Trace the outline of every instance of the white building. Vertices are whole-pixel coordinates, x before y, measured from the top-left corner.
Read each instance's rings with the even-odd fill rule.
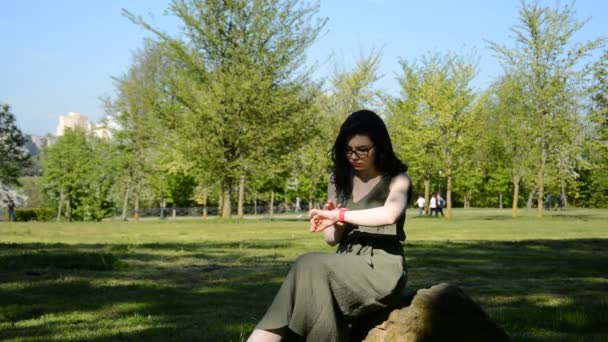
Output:
[[[88,117],[80,115],[80,113],[70,112],[66,115],[60,116],[59,120],[59,124],[56,131],[56,136],[63,136],[67,128],[75,129],[79,128],[83,130],[88,133],[92,132],[91,131],[91,126]]]
[[[59,123],[57,127],[56,134],[57,137],[63,136],[68,128],[72,129],[81,128],[85,133],[93,135],[100,138],[108,139],[112,139],[112,131],[119,130],[120,128],[114,116],[108,115],[99,123],[91,123],[88,117],[76,112],[71,112],[66,115],[60,116]]]

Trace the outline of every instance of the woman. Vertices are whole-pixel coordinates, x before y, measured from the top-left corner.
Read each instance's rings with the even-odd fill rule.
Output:
[[[323,210],[314,209],[309,212],[311,232],[323,232],[325,241],[332,246],[340,243],[336,254],[322,253],[307,253],[296,260],[270,307],[250,337],[248,341],[281,341],[290,331],[310,341],[342,341],[348,339],[348,320],[364,314],[399,304],[406,281],[406,270],[402,242],[406,239],[403,228],[407,200],[410,190],[410,178],[405,174],[407,167],[395,156],[386,126],[379,116],[369,110],[361,110],[350,115],[342,125],[332,150],[333,174],[328,190],[328,201]]]
[[[438,216],[437,201],[437,193],[433,192],[431,197],[429,206],[430,210],[430,215],[428,216],[433,216],[433,214],[434,212],[435,216]]]

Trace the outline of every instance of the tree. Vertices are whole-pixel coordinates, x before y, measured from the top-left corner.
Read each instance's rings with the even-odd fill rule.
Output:
[[[500,146],[494,155],[500,155],[500,159],[506,162],[505,166],[509,172],[513,186],[512,206],[512,217],[517,217],[520,187],[522,178],[529,173],[531,156],[533,147],[528,138],[533,135],[533,128],[532,117],[528,115],[532,109],[528,105],[530,101],[526,101],[526,89],[518,75],[506,75],[493,86],[493,95],[489,110],[494,117],[493,126],[489,131],[494,133],[494,139]]]
[[[380,77],[378,71],[381,55],[379,51],[373,51],[367,56],[360,56],[352,69],[348,70],[336,66],[330,78],[330,83],[328,88],[322,90],[320,94],[312,95],[317,99],[312,112],[316,112],[312,137],[309,142],[301,147],[301,152],[297,154],[296,166],[295,168],[303,186],[307,191],[308,203],[309,207],[313,206],[320,193],[326,193],[331,167],[330,149],[342,123],[348,115],[357,110],[368,108],[373,109],[374,102],[379,99],[379,93],[372,87]]]
[[[105,100],[106,110],[111,113],[117,113],[117,121],[120,127],[114,134],[120,151],[119,168],[123,172],[120,178],[124,195],[123,200],[123,220],[126,219],[126,211],[132,196],[135,220],[139,219],[139,210],[142,192],[147,183],[148,177],[159,168],[160,160],[163,155],[170,156],[172,150],[169,142],[176,139],[171,135],[174,131],[164,127],[174,127],[172,112],[174,108],[174,100],[163,90],[166,86],[166,73],[170,71],[161,45],[146,39],[143,48],[137,51],[133,57],[133,63],[127,72],[123,75],[114,79],[117,90],[117,97],[113,100]]]
[[[57,139],[56,143],[44,149],[42,153],[42,163],[44,171],[43,182],[48,194],[58,205],[57,220],[65,216],[68,221],[77,220],[91,220],[98,221],[110,215],[114,207],[113,203],[109,199],[109,193],[112,186],[115,182],[116,173],[113,168],[116,157],[115,150],[111,143],[99,138],[89,136],[80,129],[67,129],[65,134]]]
[[[86,136],[86,143],[91,154],[89,160],[92,167],[90,173],[80,176],[84,178],[86,188],[86,192],[79,200],[74,210],[75,217],[82,220],[102,221],[101,220],[114,214],[115,204],[110,193],[120,185],[119,152],[115,142],[107,139],[97,137],[93,135]]]
[[[608,50],[605,50],[600,59],[593,67],[594,82],[592,88],[592,107],[588,119],[590,125],[586,147],[586,159],[589,163],[587,170],[584,171],[587,176],[588,197],[589,203],[592,207],[603,206],[605,207],[608,202],[608,175],[606,172],[606,165],[608,165]]]
[[[388,126],[390,130],[396,154],[409,165],[409,172],[413,179],[422,179],[423,181],[426,214],[429,215],[429,209],[431,190],[431,179],[440,167],[436,157],[437,151],[436,139],[433,135],[433,131],[428,129],[426,117],[420,113],[420,100],[418,94],[421,81],[418,74],[403,61],[401,61],[403,74],[399,78],[401,89],[401,98],[390,98],[386,100],[389,112]]]
[[[57,221],[62,217],[64,200],[66,204],[65,215],[68,221],[72,221],[75,204],[86,192],[88,183],[85,177],[89,174],[94,171],[94,164],[91,163],[92,151],[87,144],[85,132],[79,129],[74,130],[68,129],[63,136],[58,138],[56,143],[44,149],[42,155],[42,163],[44,171],[44,180],[47,188],[51,192],[54,199],[58,199],[58,208]]]
[[[182,160],[193,161],[193,168],[205,170],[206,174],[218,178],[224,193],[223,202],[224,217],[230,217],[232,190],[237,180],[242,175],[277,171],[271,165],[279,164],[282,157],[296,150],[297,146],[310,135],[311,117],[307,115],[312,99],[306,97],[307,73],[301,69],[306,48],[315,40],[325,23],[325,19],[314,19],[319,6],[300,5],[294,0],[277,1],[273,0],[238,1],[202,0],[174,0],[168,10],[183,23],[183,38],[175,38],[154,28],[143,20],[125,10],[125,15],[135,23],[153,32],[168,49],[168,55],[176,66],[168,91],[182,107],[183,122],[188,123],[181,127],[184,145],[188,145],[190,151]]]
[[[29,155],[25,147],[27,141],[25,137],[17,126],[15,118],[11,112],[9,104],[0,104],[0,157],[0,183],[7,185],[19,184],[18,178],[23,170],[29,166]]]
[[[572,151],[575,139],[563,139],[561,133],[577,128],[572,126],[576,121],[576,104],[582,93],[584,81],[589,71],[583,64],[585,58],[594,50],[602,46],[604,40],[598,39],[583,43],[573,42],[574,34],[581,30],[585,23],[577,21],[572,4],[557,8],[542,7],[536,2],[529,4],[523,1],[519,13],[520,24],[511,29],[515,35],[515,46],[511,48],[495,43],[490,43],[491,48],[498,54],[507,75],[518,75],[526,94],[524,100],[530,109],[529,116],[534,131],[528,141],[535,146],[532,152],[536,162],[536,184],[539,193],[537,217],[543,217],[545,181],[550,163],[555,160],[556,146]]]
[[[382,52],[378,50],[373,50],[367,55],[360,55],[352,69],[345,69],[336,64],[333,73],[330,77],[330,88],[325,91],[325,95],[321,101],[321,105],[325,113],[334,119],[338,124],[342,123],[344,119],[354,111],[366,108],[375,109],[379,104],[375,102],[381,99],[380,92],[374,89],[374,85],[382,77],[379,73],[379,68],[382,56]],[[339,127],[334,127],[331,137],[336,137]]]
[[[410,143],[409,153],[426,180],[428,185],[436,167],[446,171],[447,183],[446,196],[447,204],[446,219],[452,219],[452,191],[454,174],[466,161],[465,156],[471,148],[471,134],[478,131],[475,127],[478,121],[474,119],[477,112],[476,103],[477,96],[469,86],[475,74],[475,65],[466,57],[450,54],[431,54],[420,59],[420,65],[401,61],[403,75],[399,78],[402,88],[402,98],[394,100],[391,105],[394,126],[398,137],[407,137],[410,142],[403,142],[404,147]]]
[[[44,185],[40,176],[36,177],[28,176],[20,177],[19,181],[21,184],[20,190],[27,198],[25,205],[29,208],[51,208],[55,205],[50,199],[44,188]]]

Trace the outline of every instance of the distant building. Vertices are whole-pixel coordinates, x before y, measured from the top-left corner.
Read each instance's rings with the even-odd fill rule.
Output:
[[[101,138],[108,139],[112,139],[114,133],[121,130],[121,126],[118,122],[117,117],[120,113],[115,114],[117,115],[111,115],[109,114],[104,117],[99,123],[91,125],[91,133],[95,136]]]
[[[66,115],[60,116],[59,123],[56,132],[56,136],[47,135],[47,145],[52,145],[56,139],[56,138],[64,135],[66,129],[82,129],[85,133],[104,139],[111,139],[113,130],[114,131],[120,130],[120,126],[117,121],[115,116],[109,114],[98,123],[91,123],[88,117],[76,112],[71,112]],[[52,137],[53,141],[49,141]]]
[[[39,154],[42,149],[53,144],[57,138],[51,134],[43,135],[45,136],[38,135],[34,135],[26,134],[26,140],[27,138],[26,147],[31,155],[35,155]]]
[[[67,128],[74,129],[79,128],[83,130],[88,133],[92,132],[91,131],[91,126],[88,117],[84,116],[79,113],[74,112],[70,112],[66,115],[60,116],[59,123],[56,132],[57,137],[64,135]]]

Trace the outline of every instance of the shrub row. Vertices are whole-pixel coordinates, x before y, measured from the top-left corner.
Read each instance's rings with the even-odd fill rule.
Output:
[[[56,216],[56,210],[49,208],[20,208],[15,210],[15,215],[16,221],[20,222],[31,221],[49,221],[53,220]]]

